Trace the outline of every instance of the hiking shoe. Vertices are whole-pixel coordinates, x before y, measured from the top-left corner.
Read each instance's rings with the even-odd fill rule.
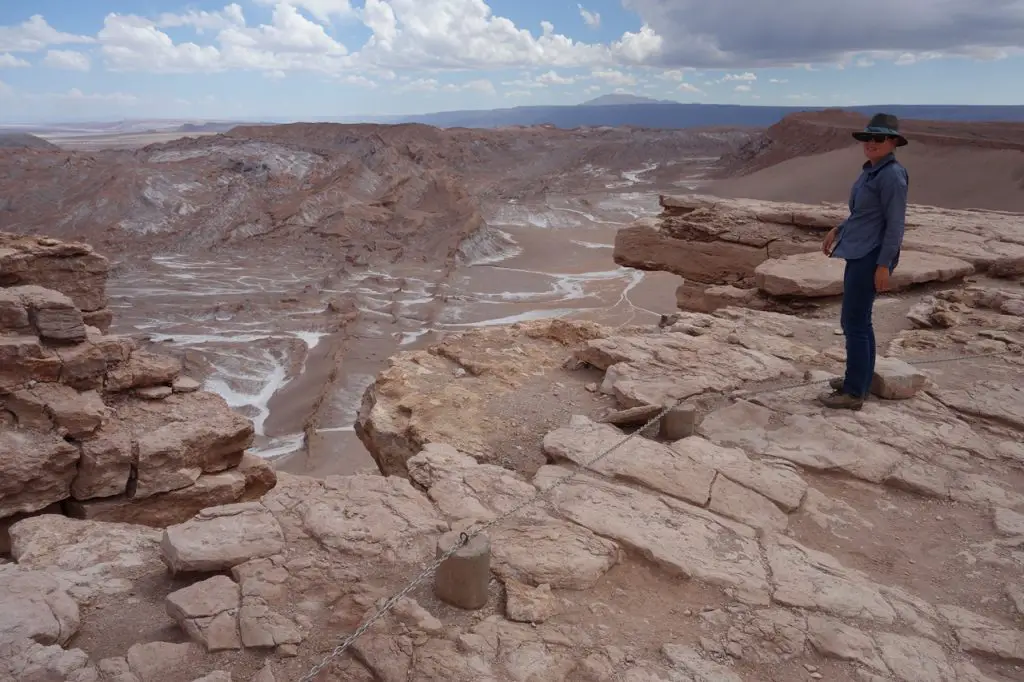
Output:
[[[826,407],[832,409],[840,409],[859,410],[863,407],[864,399],[844,393],[840,390],[829,393],[825,393],[819,396],[819,402]]]
[[[835,391],[842,391],[844,384],[844,377],[835,377],[830,379],[828,383],[829,387]]]

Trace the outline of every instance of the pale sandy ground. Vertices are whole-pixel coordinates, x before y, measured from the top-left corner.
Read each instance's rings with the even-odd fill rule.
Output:
[[[1017,212],[1024,211],[1024,152],[1018,151],[945,146],[929,146],[913,142],[897,152],[898,158],[907,168],[911,178],[910,199],[913,203],[960,209],[979,208]],[[843,202],[848,199],[849,189],[859,173],[863,160],[861,147],[854,145],[848,148],[813,156],[795,158],[743,177],[716,181],[706,191],[718,196],[813,203],[822,202]]]
[[[71,135],[67,134],[41,134],[37,136],[64,149],[84,151],[94,151],[106,149],[134,149],[144,147],[151,144],[162,143],[184,138],[196,138],[216,134],[201,132],[190,133],[172,132],[161,132],[157,133],[126,133]]]

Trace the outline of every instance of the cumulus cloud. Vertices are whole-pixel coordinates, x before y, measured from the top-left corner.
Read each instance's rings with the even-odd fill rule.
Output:
[[[906,0],[896,3],[886,0],[862,0],[854,4],[840,0],[781,0],[777,4],[744,0],[624,0],[624,6],[638,13],[647,26],[657,26],[657,35],[664,39],[658,51],[646,61],[668,66],[727,67],[759,67],[840,61],[846,54],[872,51],[899,54],[938,53],[971,56],[1024,47],[1024,0],[996,0],[988,3],[975,0]]]
[[[555,32],[551,22],[542,22],[542,33],[537,37],[505,17],[495,15],[485,0],[367,0],[361,18],[374,34],[357,55],[358,63],[397,68],[461,69],[466,68],[504,68],[520,66],[545,66],[562,67],[586,65],[611,61],[607,46],[579,42]]]
[[[593,28],[599,28],[601,23],[601,17],[600,13],[593,12],[589,11],[582,6],[582,4],[578,4],[577,6],[582,19],[587,26]]]
[[[704,91],[694,85],[687,83],[682,83],[677,88],[679,91],[688,92],[696,94],[704,94]]]
[[[68,50],[49,50],[43,60],[43,64],[51,68],[79,71],[89,71],[91,67],[91,61],[88,55],[78,51]]]
[[[303,10],[322,23],[330,23],[332,17],[345,17],[355,14],[349,0],[255,0],[257,4],[266,5],[272,5],[287,4]]]
[[[32,66],[28,61],[17,57],[14,55],[9,53],[0,54],[0,68],[24,68]]]
[[[756,81],[757,77],[756,74],[749,72],[734,74],[726,74],[722,79],[723,82],[736,81]]]
[[[567,85],[575,83],[575,77],[564,77],[552,70],[538,76],[536,82],[542,85]]]
[[[185,26],[189,26],[193,28],[199,33],[209,30],[219,30],[233,26],[244,26],[246,22],[241,6],[233,2],[220,11],[201,11],[191,10],[183,14],[163,13],[154,23],[161,28],[169,28]]]
[[[751,91],[751,87],[750,85],[742,84],[743,85],[738,85],[733,89],[737,92],[749,92]]]
[[[93,38],[61,32],[50,26],[41,15],[34,15],[21,24],[10,26],[0,26],[0,52],[36,52],[47,48],[52,45],[93,42]]]
[[[635,85],[637,81],[635,77],[631,75],[618,70],[610,69],[594,69],[591,74],[593,78],[602,80],[609,84],[618,86],[631,85]]]
[[[152,21],[132,15],[120,15],[113,13],[107,15],[98,36],[101,43],[101,51],[109,68],[116,70],[132,71],[137,70],[177,73],[199,71],[215,71],[223,68],[220,51],[214,46],[201,46],[193,42],[176,43],[165,33],[159,30]]]

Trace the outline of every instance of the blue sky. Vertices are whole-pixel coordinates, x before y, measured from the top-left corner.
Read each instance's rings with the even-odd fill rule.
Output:
[[[622,92],[687,102],[837,106],[856,104],[1024,104],[1024,0],[860,0],[855,4],[840,0],[682,0],[472,0],[146,0],[21,0],[0,3],[0,120],[19,122],[124,118],[183,118],[304,119],[365,114],[396,114],[467,108],[490,108],[538,104],[575,104],[602,94]]]

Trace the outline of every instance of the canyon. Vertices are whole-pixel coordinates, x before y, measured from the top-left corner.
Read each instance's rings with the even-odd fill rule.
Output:
[[[0,150],[7,205],[0,218],[0,321],[5,357],[0,374],[0,529],[10,561],[0,559],[0,680],[223,682],[227,680],[548,680],[595,681],[800,680],[1000,682],[1019,678],[1024,664],[1024,421],[1024,214],[959,206],[912,205],[895,291],[878,301],[879,361],[872,398],[860,413],[829,413],[813,399],[844,366],[837,306],[842,267],[820,255],[820,239],[843,215],[844,204],[722,198],[719,190],[763,169],[727,170],[765,144],[756,131],[551,130],[441,131],[425,126],[298,125],[251,128],[126,151]],[[427,580],[397,602],[341,655],[324,658],[434,558],[438,537],[490,525],[491,575],[486,606],[467,612],[437,599]],[[639,428],[668,401],[684,405],[684,433]]]

